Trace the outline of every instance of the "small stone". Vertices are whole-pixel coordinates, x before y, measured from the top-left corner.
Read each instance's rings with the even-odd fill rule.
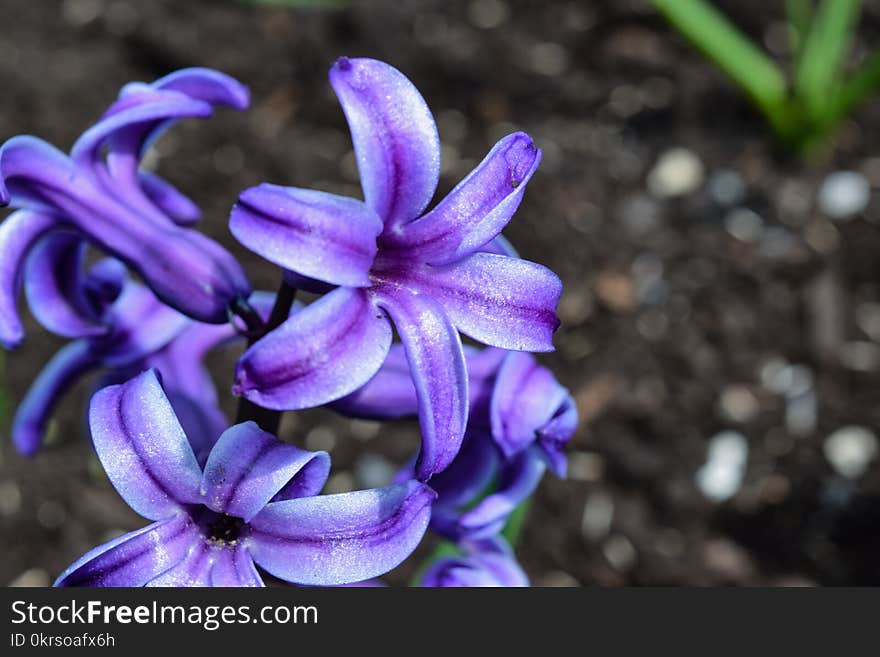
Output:
[[[708,449],[706,463],[696,472],[696,485],[706,497],[714,501],[719,502],[729,499],[739,490],[745,471],[748,454],[748,444],[746,438],[741,433],[733,431],[725,431],[718,434],[711,439]]]
[[[700,159],[693,152],[681,147],[671,149],[663,153],[647,177],[647,185],[650,192],[658,198],[667,198],[683,196],[695,192],[702,183],[704,175],[704,168]]]
[[[389,485],[395,474],[395,470],[389,461],[380,455],[376,454],[366,454],[357,461],[354,468],[354,475],[359,488],[367,489],[374,488],[380,488]]]
[[[759,241],[763,235],[764,223],[760,215],[749,209],[745,208],[737,208],[730,211],[724,219],[726,231],[735,238],[740,241],[748,243],[754,243]]]
[[[567,67],[568,63],[568,53],[560,44],[549,42],[538,44],[529,49],[529,55],[527,61],[530,67],[534,72],[551,77],[561,75]]]
[[[724,539],[714,539],[707,542],[704,549],[704,560],[706,567],[723,577],[736,582],[740,582],[751,575],[754,571],[754,564],[746,551],[735,543]]]
[[[587,498],[582,516],[581,533],[584,538],[591,542],[596,542],[606,537],[611,528],[614,512],[614,505],[612,497],[607,493],[601,491],[590,494]]]
[[[659,203],[646,195],[639,194],[625,198],[619,207],[618,214],[621,221],[633,237],[640,237],[646,235],[656,228],[660,223],[661,215]]]
[[[728,385],[722,392],[719,401],[719,406],[722,416],[731,421],[739,423],[747,423],[755,417],[760,409],[759,401],[749,388],[743,385]]]
[[[21,573],[7,585],[10,587],[17,588],[43,588],[47,587],[52,583],[48,573],[44,570],[40,568],[32,568]]]
[[[61,13],[64,19],[71,25],[75,27],[80,27],[86,25],[99,17],[103,9],[103,4],[102,0],[65,0],[62,5],[61,9]]]
[[[591,315],[593,311],[593,297],[589,289],[585,288],[569,288],[563,294],[560,300],[558,308],[558,314],[562,324],[566,326],[579,325],[588,319]]]
[[[776,198],[776,210],[781,220],[788,225],[799,226],[805,221],[810,211],[812,194],[810,188],[800,180],[787,179],[782,182],[777,191]]]
[[[616,570],[620,572],[624,572],[630,570],[635,564],[637,557],[637,552],[631,541],[626,537],[622,535],[612,535],[605,543],[603,547],[603,554],[611,566]]]
[[[636,321],[636,327],[639,333],[648,340],[660,340],[665,336],[669,326],[669,320],[666,314],[659,310],[655,309],[649,309],[639,315]]]
[[[66,512],[63,506],[59,503],[52,500],[48,500],[40,505],[37,510],[37,519],[40,524],[47,529],[55,529],[61,526],[64,522],[66,518]]]
[[[876,342],[880,342],[880,303],[870,302],[859,304],[855,311],[855,318],[857,326],[871,339]]]
[[[818,401],[814,391],[811,390],[800,395],[787,397],[785,409],[785,428],[792,436],[806,436],[813,432],[817,426],[818,414]]]
[[[488,30],[498,27],[507,20],[509,13],[507,5],[499,0],[473,0],[468,7],[468,16],[472,24],[479,28]]]
[[[636,293],[635,286],[631,278],[624,274],[607,271],[598,274],[595,285],[596,293],[600,300],[613,310],[620,312],[631,310],[636,305]]]
[[[783,373],[787,371],[788,363],[785,359],[778,357],[772,357],[765,361],[761,366],[758,374],[761,380],[762,385],[768,390],[777,394],[783,394],[787,384],[783,379]]]
[[[720,205],[728,207],[733,206],[744,201],[746,194],[746,187],[742,178],[737,172],[730,170],[721,170],[714,173],[710,178],[708,182],[708,191],[713,200]]]
[[[381,430],[381,423],[377,421],[369,420],[354,419],[349,422],[349,428],[352,436],[357,440],[363,442],[367,442],[375,438]]]
[[[565,571],[554,570],[542,575],[534,584],[539,587],[550,587],[554,588],[565,587],[580,587],[581,585],[577,579]]]
[[[577,451],[568,453],[568,458],[567,479],[575,481],[595,482],[600,480],[604,474],[605,462],[601,455],[589,452]]]
[[[22,495],[19,487],[14,481],[8,480],[0,483],[0,516],[13,516],[20,510]]]
[[[680,557],[685,553],[687,546],[686,540],[682,532],[674,528],[667,528],[658,532],[655,542],[655,548],[659,554],[670,559],[675,559]]]
[[[823,450],[827,459],[836,472],[849,479],[859,478],[866,471],[872,460],[877,456],[878,444],[877,436],[870,430],[864,427],[851,425],[840,428],[827,437],[823,446]]]
[[[355,490],[356,486],[356,482],[354,476],[349,472],[343,471],[332,475],[328,480],[323,491],[324,494],[331,494],[349,492]]]
[[[231,176],[237,174],[242,168],[244,164],[244,154],[240,147],[234,144],[223,144],[214,151],[212,158],[215,169],[220,173],[226,176]]]
[[[863,212],[866,208],[870,199],[870,186],[867,180],[862,174],[852,171],[837,171],[826,177],[820,188],[818,196],[818,202],[820,210],[829,217],[836,220],[847,220]]]
[[[320,425],[310,430],[305,437],[305,447],[310,451],[322,451],[331,452],[336,445],[336,437],[332,429],[326,426]]]
[[[864,372],[872,372],[880,368],[880,346],[872,342],[866,341],[851,341],[841,346],[839,356],[841,364],[850,370]]]

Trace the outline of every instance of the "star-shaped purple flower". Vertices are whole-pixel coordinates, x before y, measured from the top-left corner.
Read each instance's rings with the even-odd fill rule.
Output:
[[[238,363],[235,392],[268,409],[291,410],[323,404],[347,395],[367,382],[385,361],[395,328],[404,346],[413,373],[422,431],[422,446],[416,471],[422,481],[447,467],[459,449],[467,421],[468,378],[459,331],[483,343],[514,350],[549,351],[558,322],[555,308],[561,292],[560,279],[541,265],[498,254],[492,243],[513,215],[540,160],[540,153],[529,136],[518,132],[502,139],[467,177],[428,213],[424,212],[436,190],[441,165],[438,131],[428,106],[411,82],[395,68],[374,59],[339,59],[330,71],[330,79],[351,128],[365,201],[310,190],[266,184],[244,191],[231,215],[230,229],[242,244],[297,275],[337,287],[255,344]]]
[[[184,69],[149,84],[135,83],[124,86],[119,96],[98,122],[78,139],[69,156],[32,135],[12,137],[0,147],[0,204],[21,208],[0,223],[0,344],[8,348],[16,347],[24,337],[15,302],[27,256],[46,236],[60,232],[72,233],[119,259],[136,271],[161,300],[191,317],[209,323],[225,323],[229,307],[250,294],[249,282],[236,259],[212,239],[186,227],[199,219],[199,211],[193,202],[160,177],[139,169],[140,159],[151,142],[179,118],[211,116],[214,104],[243,109],[250,103],[247,89],[232,78],[210,69]],[[57,262],[45,256],[30,266],[30,276],[51,277]]]
[[[262,579],[254,565],[285,581],[310,585],[336,585],[364,580],[383,574],[401,562],[419,543],[428,523],[434,492],[422,483],[411,481],[385,488],[319,496],[329,471],[329,458],[325,452],[308,452],[281,442],[250,421],[225,430],[201,468],[155,374],[150,370],[124,384],[104,388],[93,397],[89,419],[95,448],[111,482],[133,510],[155,523],[110,541],[81,557],[56,580],[56,586],[262,586]]]

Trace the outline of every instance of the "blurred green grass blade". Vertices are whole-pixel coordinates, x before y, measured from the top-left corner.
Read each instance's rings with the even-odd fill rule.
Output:
[[[796,66],[794,78],[796,92],[815,122],[824,122],[824,116],[832,105],[843,68],[845,58],[849,50],[860,10],[861,0],[823,0],[812,22]]]
[[[702,0],[651,0],[653,5],[676,29],[696,46],[743,89],[764,113],[778,132],[783,133],[787,130],[787,86],[785,77],[780,69],[724,16],[710,4]]]
[[[814,0],[786,0],[785,4],[788,27],[790,48],[796,71],[802,56],[803,47],[808,35],[815,8]]]
[[[880,52],[875,52],[857,69],[855,73],[840,85],[834,97],[826,118],[829,127],[843,119],[874,94],[880,93]]]

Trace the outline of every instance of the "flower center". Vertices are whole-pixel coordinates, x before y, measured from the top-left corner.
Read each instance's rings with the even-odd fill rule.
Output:
[[[210,542],[214,542],[224,544],[234,544],[241,536],[246,525],[245,521],[241,518],[220,513],[205,509],[202,514],[198,517],[197,522],[204,537]]]

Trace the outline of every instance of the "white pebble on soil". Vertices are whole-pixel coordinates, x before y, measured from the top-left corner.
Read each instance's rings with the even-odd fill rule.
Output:
[[[748,446],[745,436],[738,432],[732,431],[723,431],[712,438],[709,445],[706,463],[696,472],[696,483],[698,487],[705,496],[714,501],[719,502],[729,499],[739,490],[745,472],[748,455]]]
[[[818,195],[818,202],[820,210],[830,218],[838,220],[847,220],[863,212],[869,203],[870,197],[870,186],[867,180],[862,174],[851,171],[837,171],[827,176],[820,187]]]
[[[692,152],[684,148],[678,147],[664,152],[648,175],[647,184],[649,191],[655,196],[661,198],[668,198],[682,196],[695,192],[703,182],[704,176],[704,167],[702,161]]]
[[[837,430],[826,438],[823,448],[824,454],[835,471],[846,478],[855,479],[864,474],[871,462],[876,457],[878,449],[878,440],[876,435],[867,428],[858,426],[846,426]]]

